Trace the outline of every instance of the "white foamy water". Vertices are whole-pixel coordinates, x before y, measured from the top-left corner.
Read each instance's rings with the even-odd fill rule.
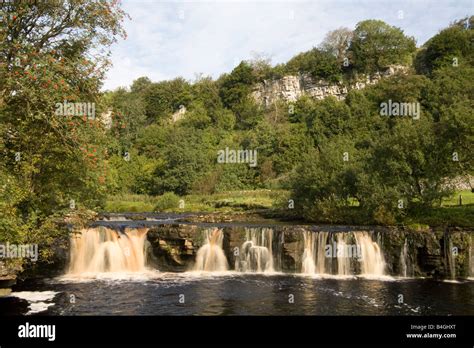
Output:
[[[95,228],[83,229],[80,234],[76,235],[71,238],[71,259],[68,274],[67,276],[81,276],[89,277],[95,274],[99,275],[103,273],[111,272],[116,274],[132,272],[142,272],[146,271],[145,265],[146,261],[145,243],[147,228],[127,229],[124,234],[104,227]]]
[[[55,305],[51,302],[58,292],[52,291],[23,291],[21,292],[13,292],[8,296],[16,297],[28,301],[29,305],[29,311],[25,314],[27,315],[42,312],[48,309],[49,307]]]
[[[270,228],[246,228],[246,240],[242,245],[236,264],[236,269],[243,272],[271,273],[275,273],[273,258],[274,259],[272,246],[273,244],[273,230]]]
[[[223,235],[222,230],[216,228],[212,229],[209,229],[205,231],[206,242],[198,251],[196,255],[196,261],[194,267],[194,271],[217,272],[222,272],[228,270],[228,263],[226,257],[222,248],[224,235]]]
[[[333,233],[322,231],[318,232],[304,231],[304,249],[301,268],[301,273],[312,275],[316,274],[322,276],[338,276],[342,279],[346,278],[350,279],[355,275],[369,279],[378,279],[383,280],[394,279],[385,275],[385,263],[383,255],[378,243],[372,239],[372,235],[368,232],[364,231],[344,232]],[[351,260],[359,263],[360,272],[356,273],[351,264]],[[327,256],[328,249],[332,252]]]
[[[52,282],[67,283],[74,283],[89,282],[97,280],[124,281],[145,281],[158,278],[163,274],[157,270],[146,270],[139,272],[87,272],[75,274],[68,274],[55,278]]]

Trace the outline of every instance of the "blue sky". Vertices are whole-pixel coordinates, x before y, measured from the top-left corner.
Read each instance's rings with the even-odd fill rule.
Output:
[[[129,86],[133,80],[141,76],[147,76],[153,81],[170,79],[180,76],[192,81],[199,74],[216,78],[222,73],[230,71],[242,60],[263,54],[271,58],[272,64],[285,62],[297,53],[308,50],[320,43],[328,31],[344,26],[353,29],[359,21],[367,19],[380,19],[392,25],[402,28],[407,35],[414,36],[419,46],[454,20],[474,14],[474,0],[413,0],[409,1],[345,0],[293,0],[265,1],[237,0],[203,1],[123,0],[123,8],[132,17],[124,23],[128,38],[120,41],[112,47],[112,66],[108,73],[103,89],[114,89],[120,86]]]

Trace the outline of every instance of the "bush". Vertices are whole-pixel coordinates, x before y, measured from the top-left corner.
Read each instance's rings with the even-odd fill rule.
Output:
[[[180,198],[175,194],[172,192],[167,192],[158,198],[157,203],[155,206],[154,211],[161,212],[159,211],[164,211],[170,209],[174,209],[178,207]]]

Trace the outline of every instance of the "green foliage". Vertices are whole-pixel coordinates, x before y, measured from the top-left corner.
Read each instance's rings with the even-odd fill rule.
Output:
[[[169,191],[182,195],[189,193],[195,181],[201,175],[207,171],[212,160],[216,158],[212,149],[211,143],[212,139],[208,138],[209,133],[192,129],[173,127],[170,133],[166,134],[166,146],[161,154],[164,164],[156,169],[154,173],[155,180],[150,193],[155,194],[162,194]]]
[[[352,64],[358,72],[370,73],[382,70],[390,64],[401,64],[406,65],[410,63],[416,47],[414,38],[406,37],[401,29],[391,26],[380,20],[366,20],[357,24],[351,43],[349,50]]]
[[[334,82],[340,81],[341,75],[341,67],[335,56],[328,52],[322,51],[316,48],[314,48],[307,52],[301,53],[291,59],[285,66],[285,72],[288,74],[297,74],[300,72],[308,73],[313,77],[317,79],[323,79]]]
[[[312,103],[308,113],[305,117],[305,120],[309,133],[313,139],[316,146],[318,146],[326,141],[326,139],[330,138],[335,135],[348,133],[350,130],[350,125],[349,121],[350,117],[350,110],[344,102],[337,101],[334,97],[330,97],[323,100]]]
[[[178,110],[182,106],[187,107],[192,100],[192,89],[190,84],[182,78],[177,78],[173,80],[154,83],[147,87],[144,94],[145,108],[145,112],[147,117],[150,122],[158,122],[162,121]]]
[[[234,111],[236,107],[241,104],[242,100],[245,100],[251,90],[252,85],[257,81],[253,73],[253,69],[251,65],[244,61],[243,61],[229,74],[223,75],[220,79],[220,96],[224,106]]]
[[[178,207],[180,199],[177,195],[172,192],[167,192],[157,198],[157,203],[155,206],[154,211],[156,211],[161,212],[166,210],[171,209],[176,211]]]
[[[109,161],[110,169],[108,173],[107,183],[108,191],[111,194],[122,192],[127,192],[141,194],[147,193],[151,190],[154,180],[154,172],[164,163],[157,159],[147,158],[146,156],[138,155],[136,151],[131,151],[127,156],[115,155],[111,156]]]
[[[452,195],[453,189],[446,181],[451,178],[472,173],[472,163],[470,158],[463,156],[469,153],[468,147],[472,145],[472,127],[468,125],[472,118],[472,95],[460,86],[470,78],[467,69],[461,72],[446,72],[452,79],[444,78],[439,74],[433,81],[418,75],[400,75],[384,80],[362,92],[351,92],[345,102],[347,106],[343,108],[329,98],[319,103],[304,99],[297,103],[295,120],[306,123],[318,149],[299,167],[291,181],[294,196],[299,200],[298,207],[305,218],[313,220],[329,219],[329,214],[334,219],[346,213],[350,196],[356,198],[359,204],[359,211],[367,222],[389,224],[404,220],[411,212],[439,205],[444,198]],[[381,117],[377,106],[389,100],[403,102],[419,102],[421,106],[420,119],[416,120],[409,117]],[[349,153],[349,160],[343,167],[338,160],[343,152]],[[453,161],[453,153],[457,150],[459,161]],[[349,142],[343,140],[345,135],[351,138]],[[452,83],[448,90],[444,84]],[[330,118],[337,115],[337,121]]]
[[[277,102],[265,108],[257,104],[251,94],[256,82],[291,74],[307,73],[318,79],[340,82],[342,56],[350,57],[352,73],[371,73],[382,70],[390,64],[409,64],[415,51],[414,39],[404,36],[402,31],[381,21],[361,21],[354,32],[343,28],[327,37],[322,50],[316,49],[297,55],[287,63],[271,67],[268,60],[260,59],[240,63],[231,73],[223,75],[216,82],[209,78],[199,78],[192,84],[181,79],[155,84],[145,79],[134,82],[129,93],[144,101],[149,124],[139,126],[131,145],[137,159],[146,170],[139,170],[130,163],[124,163],[120,155],[110,159],[113,170],[109,173],[111,190],[118,193],[140,192],[157,196],[170,191],[180,195],[195,193],[213,195],[234,190],[254,190],[260,188],[290,188],[296,204],[295,215],[314,221],[393,224],[410,218],[410,211],[437,206],[454,192],[450,180],[460,175],[465,176],[472,173],[472,160],[469,151],[472,141],[472,67],[464,65],[457,67],[439,65],[429,76],[417,75],[410,71],[390,77],[362,90],[350,89],[344,102],[330,97],[319,101],[304,95],[294,103]],[[244,164],[220,164],[216,162],[217,150],[228,149],[250,149],[258,152],[258,165],[254,168]],[[421,115],[419,121],[406,117],[381,117],[380,112],[381,103],[389,102],[420,103]],[[174,123],[169,120],[171,115],[184,101],[187,110],[182,119]],[[235,204],[224,197],[221,207],[236,208]],[[453,152],[457,152],[459,161],[451,161]],[[463,51],[464,62],[472,54]],[[116,101],[122,92],[116,91]],[[156,116],[150,118],[152,108]],[[446,41],[455,40],[454,35]],[[124,151],[123,143],[118,149]]]
[[[52,255],[52,248],[58,237],[65,236],[64,221],[84,209],[95,209],[103,205],[106,191],[105,182],[107,136],[99,116],[104,111],[99,90],[108,64],[109,45],[116,41],[116,35],[125,35],[120,23],[126,16],[117,3],[79,0],[72,2],[39,2],[33,6],[16,1],[2,4],[2,26],[0,32],[0,144],[0,179],[7,188],[0,193],[0,240],[40,244],[41,261],[48,260]],[[95,103],[95,114],[89,114],[83,117],[67,115],[59,111],[58,105],[64,102]],[[75,212],[70,209],[71,201],[75,202]]]
[[[418,52],[415,63],[418,73],[430,74],[435,70],[442,67],[465,66],[473,66],[474,62],[474,17],[472,16],[457,22],[448,28],[443,30],[425,43],[422,49]],[[470,23],[469,27],[465,27],[468,20]]]

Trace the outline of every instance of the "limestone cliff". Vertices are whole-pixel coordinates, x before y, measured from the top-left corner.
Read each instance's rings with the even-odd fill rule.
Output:
[[[350,89],[362,89],[368,85],[376,84],[382,78],[390,76],[400,72],[403,73],[407,71],[407,67],[399,65],[391,65],[386,70],[367,76],[359,76],[356,81],[349,85],[338,83],[331,83],[327,81],[314,79],[311,75],[307,74],[291,75],[275,80],[266,80],[262,83],[258,83],[253,90],[252,95],[257,101],[267,107],[276,101],[281,100],[289,102],[293,102],[303,95],[308,95],[316,99],[323,99],[329,96],[334,96],[339,100],[343,100]]]

